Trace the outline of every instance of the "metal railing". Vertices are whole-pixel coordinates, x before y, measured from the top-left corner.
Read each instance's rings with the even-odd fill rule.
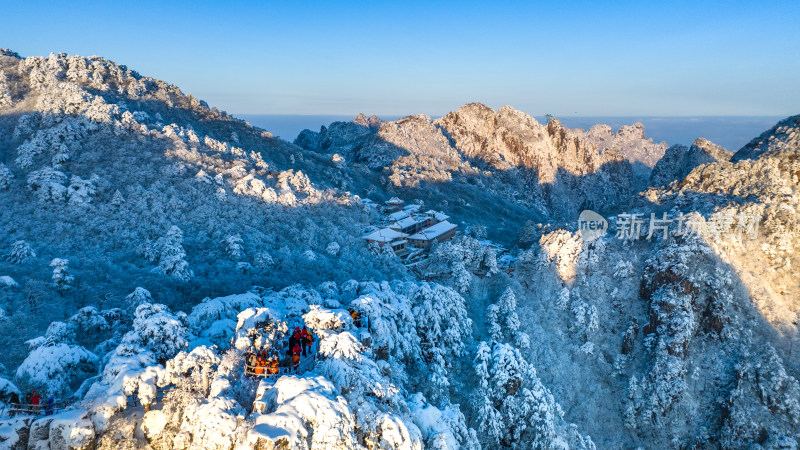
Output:
[[[303,362],[301,358],[301,362],[290,366],[281,366],[277,367],[278,371],[276,374],[269,371],[274,367],[257,365],[253,366],[245,363],[245,375],[256,377],[268,378],[277,377],[281,375],[296,373]]]
[[[271,366],[267,365],[265,366],[257,365],[251,365],[245,362],[245,375],[260,378],[274,378],[289,374],[297,374],[302,373],[310,369],[313,364],[317,359],[317,343],[316,340],[308,350],[308,356],[301,356],[301,359],[299,363],[286,366],[281,366],[277,367],[279,373],[270,373]],[[257,372],[260,368],[261,372]]]
[[[9,415],[51,415],[59,412],[65,410],[69,403],[61,401],[63,402],[57,402],[50,404],[40,404],[38,405],[22,403],[10,403],[4,406],[0,412],[0,416],[4,415],[7,409]]]

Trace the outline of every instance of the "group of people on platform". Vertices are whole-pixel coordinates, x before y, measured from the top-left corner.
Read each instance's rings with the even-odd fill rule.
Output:
[[[55,398],[51,395],[42,405],[42,396],[34,389],[29,395],[25,396],[24,404],[17,393],[12,393],[9,398],[9,402],[12,406],[10,413],[12,416],[16,413],[31,413],[37,415],[42,411],[42,407],[44,407],[44,414],[49,415],[53,414],[55,407]]]
[[[289,338],[286,356],[283,361],[279,361],[279,356],[277,352],[272,352],[272,354],[268,354],[266,348],[256,352],[249,352],[244,356],[248,367],[254,374],[260,376],[278,374],[281,367],[288,367],[295,368],[301,363],[301,357],[306,357],[311,351],[314,340],[313,336],[306,327],[296,327]]]

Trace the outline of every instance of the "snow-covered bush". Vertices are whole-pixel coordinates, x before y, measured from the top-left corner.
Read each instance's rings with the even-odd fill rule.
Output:
[[[261,306],[262,302],[258,296],[252,293],[248,293],[210,299],[206,298],[199,304],[193,307],[191,312],[187,317],[187,323],[194,334],[199,337],[207,339],[212,343],[223,349],[228,348],[236,332],[238,316],[241,311]]]
[[[261,252],[256,255],[255,261],[255,265],[259,270],[264,270],[274,265],[274,261],[270,254],[266,252]]]
[[[328,244],[326,248],[326,253],[327,253],[332,256],[334,256],[338,254],[340,249],[340,245],[334,241]]]

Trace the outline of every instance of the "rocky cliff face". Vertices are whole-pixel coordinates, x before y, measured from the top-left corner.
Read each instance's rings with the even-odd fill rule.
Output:
[[[798,131],[798,123],[800,123],[800,116],[793,116],[781,121],[758,137],[754,139],[734,154],[732,160],[737,161],[748,159],[753,159],[764,154],[778,153],[789,150],[796,149],[800,143],[800,131]]]
[[[732,161],[727,161],[728,153],[715,146],[703,145],[712,150],[703,152],[704,158],[710,159],[715,155],[720,159],[696,167],[678,182],[665,189],[649,191],[645,196],[658,203],[674,204],[682,208],[704,212],[709,221],[728,224],[727,216],[738,218],[731,226],[740,226],[739,217],[756,217],[757,226],[749,228],[755,239],[743,239],[718,246],[715,250],[734,267],[749,289],[754,303],[764,317],[776,327],[793,331],[800,318],[800,288],[796,281],[795,268],[800,262],[797,255],[800,250],[800,146],[797,139],[800,134],[800,115],[783,121],[736,153]]]
[[[312,151],[342,154],[348,160],[385,174],[386,189],[412,189],[439,184],[460,185],[468,189],[473,186],[530,208],[540,217],[564,218],[576,215],[581,208],[606,208],[632,195],[633,176],[626,150],[633,155],[636,139],[628,136],[627,128],[610,141],[627,145],[600,149],[595,143],[554,120],[544,126],[531,117],[506,105],[495,111],[484,105],[473,102],[436,120],[424,115],[417,115],[379,124],[362,116],[352,123],[337,122],[317,133],[305,130],[294,143]]]
[[[622,126],[615,134],[610,126],[602,124],[594,125],[587,131],[577,129],[572,132],[581,138],[594,144],[602,152],[612,148],[616,149],[631,163],[634,175],[637,181],[637,187],[641,187],[649,178],[652,169],[664,154],[667,148],[666,142],[655,143],[651,138],[646,138],[643,124],[638,123]]]
[[[655,186],[666,186],[673,181],[682,179],[698,166],[713,162],[730,161],[732,154],[725,149],[703,138],[699,138],[689,147],[675,145],[669,148],[664,155],[656,164],[650,176],[650,185]]]

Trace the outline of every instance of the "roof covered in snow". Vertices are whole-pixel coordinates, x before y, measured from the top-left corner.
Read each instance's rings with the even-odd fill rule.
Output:
[[[445,221],[449,219],[451,217],[446,214],[442,212],[433,210],[430,210],[425,213],[427,214],[433,217],[434,217],[439,221]]]
[[[367,235],[362,238],[370,241],[381,242],[390,242],[397,239],[407,237],[408,235],[404,233],[388,228],[383,228]]]
[[[387,205],[401,205],[405,203],[405,202],[397,197],[392,197],[392,198],[384,203]]]
[[[389,220],[396,221],[404,219],[409,217],[410,214],[406,211],[399,211],[388,215]]]
[[[395,229],[401,229],[409,227],[419,223],[425,222],[427,219],[427,217],[413,216],[415,217],[407,217],[401,220],[397,221],[390,226],[390,228]]]
[[[458,226],[447,221],[444,221],[437,224],[427,228],[416,234],[409,236],[409,239],[416,240],[431,240],[436,238],[456,228]]]

